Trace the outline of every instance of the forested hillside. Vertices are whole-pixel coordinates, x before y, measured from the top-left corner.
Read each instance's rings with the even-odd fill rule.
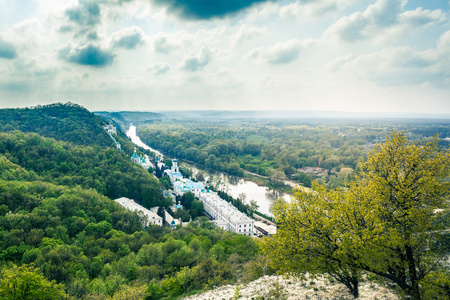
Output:
[[[160,299],[164,297],[172,297],[224,283],[233,282],[245,276],[249,279],[259,276],[261,272],[253,261],[259,251],[256,243],[250,238],[212,228],[209,222],[202,218],[186,227],[175,231],[169,228],[153,226],[144,229],[141,217],[137,213],[127,211],[112,200],[124,196],[133,199],[148,207],[169,205],[162,195],[162,186],[156,178],[142,167],[131,162],[130,157],[134,147],[120,131],[116,137],[122,144],[123,151],[117,150],[101,126],[105,122],[81,107],[71,104],[56,104],[37,108],[0,110],[0,185],[0,299]]]
[[[142,167],[132,163],[130,159],[115,149],[103,149],[98,146],[94,147],[78,146],[68,143],[42,137],[33,133],[11,132],[13,133],[0,133],[0,154],[10,161],[39,176],[39,180],[71,187],[78,185],[87,189],[92,188],[112,199],[123,197],[128,197],[142,203],[148,207],[160,205],[162,199],[159,181],[158,181]]]
[[[0,109],[0,132],[18,130],[25,132],[34,132],[46,137],[51,137],[56,139],[81,145],[97,145],[103,147],[107,146],[114,147],[113,143],[101,126],[104,121],[81,106],[69,102],[65,104],[59,103],[29,108],[22,108]]]
[[[107,198],[92,190],[88,190],[78,187],[70,188],[37,181],[33,182],[5,181],[0,179],[0,269],[5,276],[14,270],[14,265],[26,266],[32,264],[41,271],[32,272],[35,277],[42,273],[47,281],[54,280],[61,285],[59,290],[72,299],[159,299],[165,296],[174,296],[224,283],[231,282],[244,276],[258,276],[258,267],[250,262],[258,251],[255,243],[251,238],[210,228],[209,221],[197,223],[176,231],[161,227],[151,227],[143,231],[139,217],[134,213],[128,212]],[[1,279],[0,284],[0,298],[5,299],[13,299],[14,292],[10,288],[11,281]],[[14,275],[14,280],[19,280],[18,286],[25,287],[28,273],[17,271]],[[53,292],[39,299],[64,299]],[[244,274],[244,266],[249,274]]]

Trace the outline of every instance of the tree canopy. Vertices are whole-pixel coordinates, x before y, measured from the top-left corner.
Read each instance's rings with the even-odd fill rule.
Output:
[[[449,183],[444,180],[448,175],[450,166],[449,154],[438,150],[437,138],[426,141],[410,142],[402,132],[391,132],[387,137],[385,143],[377,145],[360,168],[355,181],[351,182],[347,189],[330,190],[320,185],[314,185],[314,192],[309,193],[297,191],[295,198],[291,203],[279,202],[274,208],[274,215],[279,225],[277,235],[264,241],[264,250],[274,264],[283,272],[294,272],[301,274],[307,271],[313,273],[328,273],[348,286],[355,297],[359,296],[357,287],[361,272],[371,273],[393,282],[406,294],[415,299],[422,299],[426,295],[444,299],[450,295],[450,276],[448,272],[448,264],[444,259],[447,250],[442,242],[449,225],[437,222],[440,214],[448,212],[448,203]],[[430,245],[438,245],[431,252]]]
[[[35,300],[33,299],[50,300],[54,299],[59,300],[68,298],[64,292],[64,286],[61,284],[56,284],[56,282],[47,280],[39,271],[40,270],[33,267],[25,266],[18,267],[14,265],[12,268],[4,270],[2,275],[2,279],[0,279],[0,295],[1,299],[10,300]]]
[[[163,200],[160,189],[161,185],[155,178],[141,167],[131,162],[130,158],[121,153],[117,149],[81,146],[48,138],[42,137],[34,133],[26,133],[16,131],[8,133],[0,133],[0,169],[4,169],[0,177],[8,180],[19,179],[44,181],[72,187],[78,185],[84,188],[93,188],[102,194],[114,199],[121,197],[127,197],[135,200],[147,207],[153,207],[161,204]],[[23,169],[28,170],[25,174]]]
[[[79,105],[68,102],[67,104],[57,103],[29,108],[20,108],[0,109],[0,131],[8,131],[19,130],[25,132],[34,132],[44,136],[81,145],[93,145],[114,147],[113,143],[101,126],[104,121]]]

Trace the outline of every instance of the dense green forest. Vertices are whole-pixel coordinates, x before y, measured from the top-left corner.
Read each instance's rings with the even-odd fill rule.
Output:
[[[80,186],[87,189],[92,188],[98,192],[112,199],[127,197],[142,203],[147,207],[152,207],[161,204],[162,199],[159,181],[140,166],[132,163],[129,157],[115,149],[104,149],[97,147],[78,146],[68,143],[42,137],[33,133],[11,132],[13,133],[0,133],[0,154],[6,159],[33,172],[37,179],[48,182],[71,187]],[[1,176],[5,176],[9,179],[14,179],[13,175],[9,176],[5,170]]]
[[[20,108],[0,109],[0,132],[7,132],[17,130],[24,132],[33,132],[45,137],[49,137],[58,140],[68,142],[79,145],[115,148],[113,141],[102,128],[102,125],[108,124],[112,120],[116,120],[116,118],[101,118],[93,114],[83,107],[79,105],[68,102],[69,103],[56,103],[42,106],[40,105],[29,108]],[[135,146],[126,136],[123,131],[118,131],[115,137],[121,145],[122,149],[127,153],[132,153]]]
[[[251,238],[211,228],[209,221],[201,219],[185,228],[174,231],[168,228],[153,226],[143,231],[139,215],[127,211],[109,199],[92,190],[83,189],[79,187],[70,188],[37,181],[33,182],[5,181],[0,179],[0,268],[4,274],[15,265],[32,265],[40,270],[48,281],[54,280],[62,285],[62,290],[72,299],[157,299],[168,296],[172,297],[191,291],[198,290],[233,281],[246,275],[250,280],[262,273],[252,261],[258,252],[258,247]],[[6,283],[0,280],[0,295],[10,300]]]
[[[276,182],[281,182],[285,178],[297,179],[303,185],[310,186],[312,181],[316,179],[326,182],[331,186],[339,186],[344,184],[348,177],[356,168],[358,163],[376,143],[381,142],[391,129],[407,130],[410,137],[414,139],[433,136],[437,133],[440,138],[446,138],[450,132],[450,124],[446,122],[429,121],[430,123],[413,122],[409,120],[397,121],[342,121],[325,120],[317,121],[287,120],[270,121],[250,120],[218,120],[214,121],[176,120],[164,120],[164,121],[138,126],[138,134],[144,142],[168,155],[200,164],[209,169],[226,172],[231,175],[243,177],[246,171],[269,177]],[[304,167],[321,167],[325,171],[320,175],[296,171]],[[442,139],[441,146],[447,146],[448,142]]]
[[[113,142],[99,125],[104,121],[88,111],[84,108],[78,105],[69,102],[65,104],[59,103],[36,107],[19,109],[15,108],[11,109],[0,109],[0,131],[4,132],[7,131],[19,130],[25,132],[34,132],[44,136],[81,145],[97,145],[103,147],[107,146],[114,147]]]
[[[183,228],[173,230],[168,227],[142,227],[143,221],[138,214],[129,212],[111,200],[123,196],[131,198],[148,207],[170,205],[162,196],[162,185],[152,174],[129,160],[134,147],[121,131],[116,137],[122,145],[123,150],[119,152],[101,126],[106,122],[79,106],[71,104],[57,104],[26,109],[1,109],[0,159],[0,299],[152,299],[169,298],[245,278],[249,280],[260,275],[262,271],[255,262],[259,248],[251,238],[212,228],[206,219],[200,218]]]

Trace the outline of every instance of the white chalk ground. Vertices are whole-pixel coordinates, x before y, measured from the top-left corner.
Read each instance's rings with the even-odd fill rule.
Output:
[[[342,284],[336,282],[332,283],[327,279],[317,279],[301,281],[294,279],[287,279],[280,276],[265,276],[245,285],[227,285],[196,295],[184,298],[186,300],[196,300],[249,299],[256,299],[260,300],[265,299],[312,299],[317,300],[334,299],[332,300],[354,299],[346,287]],[[359,288],[360,296],[357,300],[380,300],[382,299],[397,300],[401,299],[392,292],[392,291],[373,282],[362,282]]]

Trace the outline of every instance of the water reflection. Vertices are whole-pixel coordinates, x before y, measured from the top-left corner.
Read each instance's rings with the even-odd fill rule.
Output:
[[[241,198],[243,193],[245,196],[245,203],[249,204],[251,200],[255,200],[259,206],[258,211],[259,211],[265,214],[271,215],[270,211],[270,206],[276,199],[283,198],[289,202],[291,198],[290,195],[280,191],[271,189],[263,186],[259,186],[255,183],[251,181],[247,181],[241,178],[217,172],[209,172],[199,169],[195,166],[183,163],[182,166],[191,170],[194,178],[196,178],[200,172],[207,183],[227,193],[235,198]]]
[[[276,200],[280,198],[283,198],[285,193],[275,190],[271,189],[267,189],[266,194],[267,197],[272,200]]]

